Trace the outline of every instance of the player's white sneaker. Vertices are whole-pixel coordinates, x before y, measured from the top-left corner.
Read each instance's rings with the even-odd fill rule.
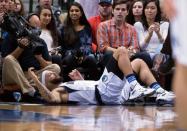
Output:
[[[165,90],[166,91],[160,92],[155,93],[157,94],[156,101],[159,105],[160,102],[160,104],[164,103],[162,104],[173,104],[176,96],[175,95],[173,92],[169,92]]]
[[[150,88],[146,88],[142,87],[138,82],[134,87],[132,91],[131,90],[129,100],[133,100],[136,99],[150,95],[154,94],[155,92],[155,90]]]

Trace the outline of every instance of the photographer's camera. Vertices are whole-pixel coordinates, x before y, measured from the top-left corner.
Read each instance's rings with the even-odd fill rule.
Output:
[[[15,13],[5,13],[4,18],[3,16],[4,20],[2,24],[2,26],[3,30],[7,31],[9,33],[14,36],[18,39],[25,37],[27,37],[29,41],[29,45],[25,46],[23,45],[25,44],[20,44],[18,41],[18,46],[25,49],[26,48],[31,48],[33,50],[34,54],[39,54],[41,51],[43,47],[44,46],[40,43],[41,39],[39,37],[41,30],[37,28],[35,28],[29,25],[29,24],[24,17],[19,15]]]

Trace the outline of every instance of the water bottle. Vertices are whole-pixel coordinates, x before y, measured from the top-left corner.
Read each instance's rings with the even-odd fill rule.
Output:
[[[16,101],[16,102],[20,102],[21,98],[21,93],[19,92],[13,92],[13,96]]]

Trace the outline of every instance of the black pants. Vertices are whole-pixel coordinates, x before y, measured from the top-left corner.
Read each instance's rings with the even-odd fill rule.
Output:
[[[97,79],[99,79],[99,75],[97,67],[97,61],[95,57],[93,56],[85,56],[83,57],[83,61],[81,62],[73,55],[68,55],[64,57],[62,61],[63,69],[62,75],[63,75],[65,81],[71,80],[68,75],[73,69],[77,69],[82,73],[85,75],[85,79],[99,80]]]

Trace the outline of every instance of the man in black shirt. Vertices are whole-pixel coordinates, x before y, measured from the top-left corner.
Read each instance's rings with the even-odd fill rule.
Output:
[[[38,37],[38,39],[34,41],[40,44],[42,46],[39,48],[34,47],[36,46],[31,46],[31,41],[33,41],[34,40],[28,38],[27,36],[25,37],[17,38],[14,33],[10,32],[9,32],[7,36],[4,40],[2,44],[2,55],[4,58],[3,62],[2,77],[3,84],[6,88],[7,85],[17,84],[22,91],[22,93],[26,94],[30,96],[35,96],[36,92],[35,88],[31,85],[30,80],[29,82],[30,79],[27,74],[27,72],[28,68],[33,67],[35,68],[39,78],[43,70],[48,69],[58,72],[60,72],[60,68],[58,65],[50,63],[50,59],[46,44],[43,40]],[[3,18],[4,15],[3,12],[1,16],[0,14],[0,25],[3,29],[7,29],[4,25],[4,21],[6,25],[6,22]]]

